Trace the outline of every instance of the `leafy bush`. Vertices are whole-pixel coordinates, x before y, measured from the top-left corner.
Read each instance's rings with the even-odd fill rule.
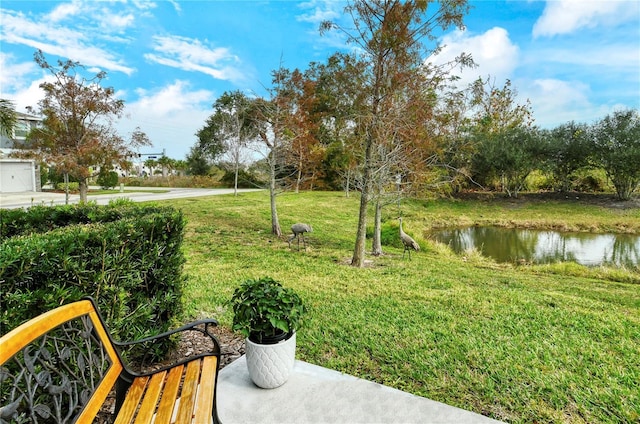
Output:
[[[525,185],[527,190],[534,191],[549,191],[553,190],[554,186],[554,180],[552,176],[545,173],[539,170],[533,170],[527,177],[525,181]]]
[[[4,333],[30,318],[65,303],[77,300],[89,294],[95,298],[115,338],[121,340],[139,339],[168,330],[182,311],[182,295],[184,255],[181,250],[185,223],[182,213],[171,208],[151,206],[138,207],[132,203],[115,206],[80,205],[53,207],[36,207],[25,210],[3,210],[1,216],[3,236],[0,247],[0,302],[2,309],[0,316],[0,333]],[[5,237],[9,233],[16,236]]]
[[[243,170],[238,170],[238,188],[253,188],[260,187],[264,186],[264,182],[259,179],[256,175]],[[234,187],[235,183],[235,171],[226,171],[220,182],[228,187]]]
[[[102,169],[97,178],[97,184],[101,186],[101,188],[106,190],[111,189],[117,186],[119,178],[117,172],[113,171],[102,171]]]
[[[79,183],[77,182],[69,182],[68,184],[68,188],[69,192],[79,192]],[[63,182],[62,182],[55,184],[55,189],[59,191],[66,191],[67,184]]]
[[[603,192],[610,188],[608,185],[607,177],[605,171],[601,169],[582,168],[571,175],[572,186],[573,190],[581,192]]]
[[[151,178],[129,177],[122,178],[120,181],[126,185],[138,187],[142,186],[153,187],[169,187],[192,188],[210,188],[221,187],[219,175],[209,176],[182,176],[172,175],[174,176],[162,177],[156,176]]]

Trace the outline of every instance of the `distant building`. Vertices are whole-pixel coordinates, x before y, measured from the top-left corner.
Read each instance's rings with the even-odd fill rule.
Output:
[[[42,119],[38,117],[18,112],[16,112],[17,118],[17,122],[13,132],[12,137],[8,137],[3,134],[0,137],[0,159],[6,159],[9,154],[16,150],[15,146],[15,142],[25,142],[28,133],[33,129],[41,125]]]
[[[34,128],[40,125],[42,121],[41,118],[18,112],[16,112],[17,116],[17,123],[14,129],[11,138],[0,134],[0,192],[12,192],[41,191],[40,172],[40,165],[33,160],[16,159],[8,157],[19,150],[15,147],[15,142],[24,142],[29,132]]]

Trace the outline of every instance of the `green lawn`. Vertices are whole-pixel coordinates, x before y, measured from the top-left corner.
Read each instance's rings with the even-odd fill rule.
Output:
[[[640,210],[591,206],[575,201],[430,201],[402,202],[405,230],[417,239],[423,248],[411,261],[402,260],[402,248],[386,245],[384,257],[367,257],[368,266],[361,270],[348,265],[353,249],[359,199],[339,193],[282,194],[278,198],[278,210],[284,235],[280,240],[271,235],[268,194],[261,192],[165,202],[182,209],[188,221],[185,243],[187,284],[184,301],[189,318],[215,316],[227,327],[232,318],[224,303],[242,279],[268,275],[297,290],[310,308],[304,328],[298,332],[298,359],[375,381],[425,397],[510,422],[640,422],[640,271],[597,268],[591,269],[575,265],[533,266],[499,265],[473,254],[461,257],[421,236],[431,226],[480,223],[589,231],[614,230],[640,234]],[[285,239],[293,222],[307,222],[314,227],[308,251],[289,250]],[[395,204],[385,211],[385,229],[396,237],[398,208]]]

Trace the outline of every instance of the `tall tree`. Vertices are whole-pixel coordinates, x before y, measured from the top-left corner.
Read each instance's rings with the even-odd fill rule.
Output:
[[[348,198],[350,189],[355,183],[358,165],[359,138],[357,137],[356,120],[359,115],[357,108],[364,104],[363,99],[365,95],[362,89],[360,66],[355,56],[337,53],[328,58],[327,63],[313,63],[307,72],[315,82],[315,105],[314,116],[317,121],[317,138],[325,150],[322,166],[322,170],[326,186],[330,188],[343,188]]]
[[[521,127],[513,127],[494,133],[479,133],[479,151],[474,158],[474,167],[476,172],[491,176],[499,180],[502,190],[510,197],[517,197],[519,193],[524,187],[526,177],[542,162],[544,145],[541,140],[540,133],[537,128]]]
[[[475,150],[473,159],[474,167],[474,180],[487,183],[491,177],[499,178],[503,190],[510,196],[516,196],[522,187],[523,177],[531,171],[532,163],[536,158],[530,155],[537,154],[540,140],[537,131],[533,129],[533,118],[530,104],[528,100],[523,104],[518,103],[518,94],[516,89],[512,87],[511,81],[507,79],[502,88],[497,87],[490,76],[485,80],[478,78],[471,86],[472,96],[471,103],[475,110],[471,132]]]
[[[248,144],[256,135],[249,116],[252,100],[240,91],[223,92],[213,105],[214,112],[207,120],[205,127],[198,131],[199,145],[202,150],[208,152],[212,159],[221,154],[227,154],[231,160],[234,173],[234,194],[237,195],[238,175],[244,152]]]
[[[367,211],[372,191],[372,184],[374,176],[375,154],[377,147],[383,144],[385,135],[395,123],[387,121],[383,112],[393,105],[397,95],[403,93],[411,79],[422,79],[421,71],[424,67],[424,62],[439,46],[428,47],[425,41],[432,41],[436,38],[433,33],[438,28],[447,29],[452,25],[463,27],[462,19],[469,9],[466,0],[450,1],[444,2],[385,0],[355,0],[344,9],[352,18],[355,29],[349,30],[331,22],[323,23],[321,30],[337,29],[343,31],[351,43],[355,44],[362,53],[362,62],[366,65],[362,70],[366,101],[365,113],[358,117],[363,143],[361,197],[355,245],[351,265],[360,267],[364,266]],[[430,4],[437,9],[431,14]]]
[[[592,138],[594,145],[594,150],[597,164],[603,167],[614,185],[618,198],[622,200],[629,200],[640,183],[640,115],[637,110],[629,109],[613,112],[594,124]]]
[[[588,125],[577,123],[572,121],[561,125],[547,132],[546,135],[548,145],[546,155],[546,166],[554,175],[556,187],[559,191],[566,192],[570,190],[571,183],[570,178],[572,173],[588,164],[589,158],[592,155],[591,148],[592,147],[588,141]]]
[[[518,103],[518,91],[513,87],[511,82],[508,78],[502,88],[497,87],[494,80],[489,76],[485,80],[479,78],[471,84],[472,98],[472,106],[476,108],[475,121],[476,125],[481,132],[494,134],[504,130],[508,130],[517,127],[531,127],[534,121],[530,103],[528,98],[523,105]]]
[[[57,60],[57,66],[49,64],[41,51],[37,51],[33,56],[37,64],[52,75],[54,81],[41,83],[40,87],[44,92],[44,97],[38,104],[39,112],[43,117],[42,126],[31,131],[27,141],[28,145],[43,161],[72,176],[79,181],[80,201],[87,202],[88,179],[93,175],[97,166],[106,166],[109,170],[113,164],[124,165],[138,147],[151,144],[147,136],[137,128],[128,141],[116,133],[112,125],[114,119],[121,116],[125,103],[115,97],[115,90],[111,87],[106,88],[101,85],[107,74],[103,70],[90,77],[82,76],[83,67],[79,62]]]
[[[271,233],[279,237],[282,233],[278,217],[276,197],[282,190],[282,183],[281,172],[284,166],[289,146],[288,142],[286,120],[291,111],[291,93],[286,90],[285,82],[290,76],[290,71],[281,66],[276,70],[272,72],[272,85],[269,98],[258,98],[254,100],[250,113],[251,127],[255,129],[261,146],[258,151],[263,157],[268,167],[271,219]]]
[[[286,91],[290,97],[290,113],[285,116],[285,134],[289,140],[289,145],[287,161],[290,165],[293,171],[290,178],[294,191],[298,193],[302,184],[307,181],[311,181],[311,185],[319,177],[322,171],[321,163],[324,156],[324,149],[319,140],[320,113],[318,113],[318,99],[316,94],[317,80],[316,82],[312,63],[310,70],[304,73],[296,69],[287,75],[287,79],[283,82]]]
[[[199,176],[205,176],[209,173],[211,166],[207,158],[207,155],[200,146],[196,144],[190,148],[189,152],[186,156],[186,160],[187,170],[190,175]]]

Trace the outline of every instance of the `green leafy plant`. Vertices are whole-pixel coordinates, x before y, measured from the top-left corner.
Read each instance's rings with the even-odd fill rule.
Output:
[[[103,169],[100,172],[97,179],[97,183],[101,186],[101,188],[106,190],[114,188],[118,183],[119,180],[118,173],[112,170]]]
[[[248,279],[235,289],[230,302],[234,313],[233,324],[232,328],[257,343],[263,343],[264,338],[272,338],[284,333],[290,333],[299,328],[306,310],[302,300],[292,289],[283,287],[280,283],[269,277],[263,277],[259,279]]]

